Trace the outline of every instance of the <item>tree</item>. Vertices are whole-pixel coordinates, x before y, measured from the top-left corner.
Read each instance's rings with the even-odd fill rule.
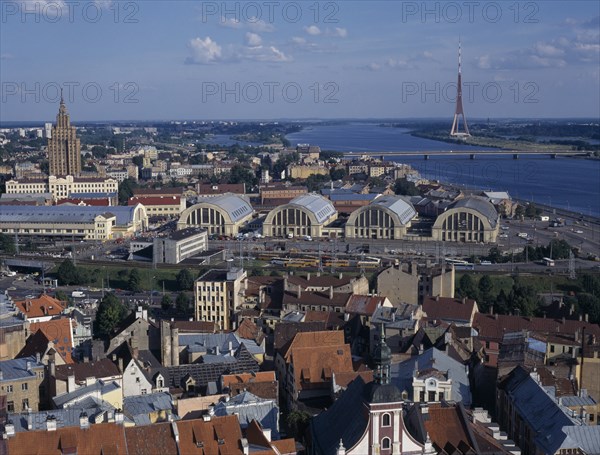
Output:
[[[161,300],[161,307],[164,312],[169,311],[172,307],[173,303],[171,298],[169,294],[164,294]]]
[[[304,435],[309,423],[311,418],[310,414],[304,411],[292,411],[287,415],[286,422],[287,426],[289,430],[289,435],[293,437],[297,440],[303,440]]]
[[[6,234],[0,234],[0,251],[2,251],[6,254],[13,254],[16,252],[15,243],[13,237]]]
[[[108,338],[125,317],[127,313],[126,308],[114,294],[108,293],[100,302],[94,323],[94,333],[97,338]]]
[[[178,312],[184,315],[187,315],[189,310],[190,305],[190,301],[189,297],[186,293],[182,292],[180,293],[179,293],[176,299],[175,305]]]
[[[66,259],[66,260],[62,262],[57,271],[57,278],[60,285],[75,285],[80,284],[80,275],[78,270],[70,259]]]
[[[461,297],[463,297],[477,300],[478,296],[478,290],[474,280],[471,275],[467,274],[463,274],[459,282],[459,288],[458,292]]]
[[[490,303],[492,297],[493,283],[489,275],[485,275],[480,278],[478,285],[478,288],[480,295],[481,302],[478,302],[481,311],[486,311]]]
[[[346,175],[346,170],[343,168],[339,168],[337,169],[332,169],[330,172],[331,180],[335,181],[343,179]]]
[[[398,195],[415,196],[420,194],[416,186],[413,182],[409,181],[405,178],[400,178],[395,181],[394,188],[394,192]]]
[[[119,203],[122,205],[127,205],[128,201],[133,195],[133,189],[137,187],[137,183],[129,177],[119,184],[118,195]]]
[[[178,288],[182,290],[192,290],[194,285],[194,277],[192,273],[187,269],[183,269],[176,275],[176,280]]]
[[[248,190],[253,187],[258,183],[258,179],[255,174],[253,170],[247,167],[237,164],[232,167],[230,172],[229,177],[228,183],[233,184],[244,183],[247,189]]]
[[[537,208],[533,203],[529,203],[525,209],[525,216],[530,218],[534,218],[541,213],[541,209]]]
[[[128,282],[128,286],[129,290],[135,293],[140,292],[141,290],[141,277],[139,272],[138,269],[132,269],[130,272]]]
[[[309,192],[316,192],[322,187],[324,183],[330,181],[330,176],[328,175],[314,174],[310,174],[306,180],[306,185]]]
[[[62,302],[69,302],[69,300],[68,296],[64,291],[60,290],[56,290],[54,295],[55,296],[53,297]]]

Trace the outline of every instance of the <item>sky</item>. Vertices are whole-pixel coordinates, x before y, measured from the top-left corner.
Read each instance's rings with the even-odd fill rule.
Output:
[[[287,1],[225,2],[218,1],[0,0],[0,74],[1,88],[0,121],[54,121],[62,88],[73,121],[265,119],[390,118],[452,118],[455,104],[459,39],[462,47],[463,104],[467,118],[600,118],[600,1],[461,1],[451,2],[391,1]]]

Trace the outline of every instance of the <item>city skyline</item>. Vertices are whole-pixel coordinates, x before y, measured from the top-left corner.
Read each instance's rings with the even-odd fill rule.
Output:
[[[469,118],[599,118],[599,6],[592,2],[545,2],[485,3],[359,2],[281,3],[161,2],[143,3],[102,1],[77,3],[40,1],[2,2],[0,41],[3,122],[52,120],[63,87],[69,109],[79,121],[196,119],[413,118],[451,118],[455,108],[456,82],[456,49],[460,35],[463,60],[463,103]],[[47,41],[60,48],[60,53],[45,52],[39,44]]]

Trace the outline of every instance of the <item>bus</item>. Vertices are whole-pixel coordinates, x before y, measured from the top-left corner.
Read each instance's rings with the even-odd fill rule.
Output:
[[[445,261],[448,264],[452,264],[456,266],[459,265],[468,265],[469,263],[468,261],[457,259],[450,258],[446,258]]]
[[[553,267],[555,266],[555,262],[554,260],[550,258],[544,257],[543,259],[542,257],[542,262],[545,266],[549,267]]]

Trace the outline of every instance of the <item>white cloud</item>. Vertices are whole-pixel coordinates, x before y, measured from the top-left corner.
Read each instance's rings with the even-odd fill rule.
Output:
[[[302,37],[299,37],[295,36],[297,37],[292,37],[292,43],[296,44],[297,45],[303,45],[307,43],[306,39]]]
[[[191,64],[210,64],[221,60],[222,54],[222,48],[208,36],[204,40],[198,37],[191,40],[188,45],[192,55],[186,59],[186,63]]]
[[[293,59],[285,54],[274,46],[261,46],[249,47],[244,48],[237,54],[237,59],[243,59],[264,62],[288,62]]]
[[[244,27],[244,25],[241,21],[236,18],[229,18],[222,17],[220,21],[219,20],[219,24],[223,27],[235,29],[240,29]]]
[[[250,32],[246,32],[246,44],[249,46],[253,47],[260,46],[262,43],[262,38],[258,34]]]
[[[304,28],[305,32],[310,35],[312,36],[316,36],[321,34],[321,31],[318,26],[314,25],[309,26],[305,27]]]
[[[334,36],[336,36],[342,38],[346,38],[348,34],[347,29],[338,27],[337,26],[332,34]]]

